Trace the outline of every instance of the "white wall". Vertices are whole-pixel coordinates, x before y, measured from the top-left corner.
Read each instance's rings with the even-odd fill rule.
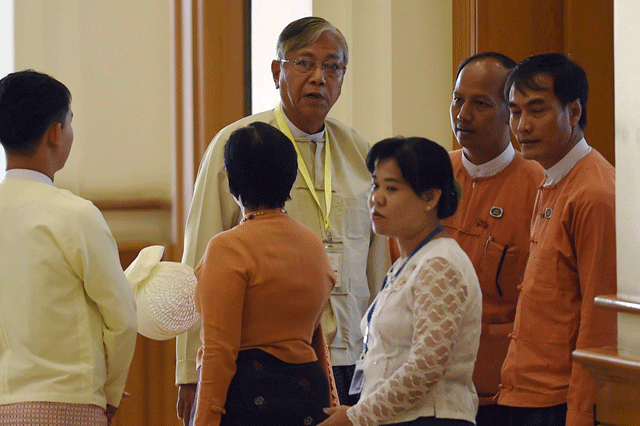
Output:
[[[640,302],[640,270],[638,259],[640,259],[640,223],[637,218],[640,207],[640,46],[637,18],[640,14],[640,4],[635,0],[614,0],[614,39],[615,77],[616,191],[617,268],[618,297]],[[640,326],[640,317],[622,313],[618,315],[619,339],[618,345],[620,353],[631,352],[640,355],[640,337],[638,333]]]
[[[172,194],[172,67],[171,0],[16,0],[15,39],[16,69],[33,68],[53,75],[69,87],[73,95],[75,142],[66,167],[56,175],[55,183],[91,200],[159,198],[170,201]],[[426,136],[450,148],[452,139],[448,115],[452,84],[451,67],[451,2],[440,0],[313,0],[313,14],[325,17],[344,32],[350,47],[351,56],[341,96],[330,115],[350,124],[365,134],[373,142],[397,134]],[[125,215],[113,213],[104,215],[118,240],[144,239],[162,241],[171,240],[171,219],[165,215],[142,213]],[[264,53],[271,59],[275,53],[275,37]]]
[[[252,21],[251,36],[252,88],[252,112],[256,113],[275,108],[280,99],[279,92],[275,89],[271,69],[271,63],[276,57],[276,50],[277,38],[284,27],[294,20],[311,15],[312,7],[312,0],[252,0],[251,7]]]
[[[0,79],[14,70],[14,39],[13,34],[14,30],[13,21],[13,0],[0,0]],[[0,147],[0,180],[2,180],[4,176],[6,166],[4,150]]]
[[[173,148],[171,110],[172,70],[171,0],[15,0],[15,69],[31,68],[50,74],[68,86],[72,94],[73,124],[75,136],[73,148],[65,168],[55,175],[55,184],[85,198],[93,200],[116,199],[171,199],[172,190]],[[141,238],[140,231],[149,239],[168,240],[171,235],[170,218],[140,218],[141,224],[134,223],[139,219],[131,216],[122,222],[105,216],[118,240]],[[131,238],[128,232],[139,233]]]
[[[326,18],[342,31],[350,45],[350,60],[341,96],[329,115],[353,125],[373,142],[396,135],[429,137],[449,149],[452,145],[449,111],[452,88],[452,1],[434,0],[313,0],[313,14]]]

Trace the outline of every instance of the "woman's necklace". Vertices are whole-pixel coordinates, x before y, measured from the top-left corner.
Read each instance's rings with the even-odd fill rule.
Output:
[[[278,208],[280,209],[274,209],[257,211],[246,214],[240,222],[241,223],[243,223],[247,221],[266,214],[282,212],[280,213],[286,213],[286,211],[282,208]]]

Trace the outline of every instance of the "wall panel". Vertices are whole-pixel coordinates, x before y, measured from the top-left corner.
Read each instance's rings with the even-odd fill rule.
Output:
[[[489,50],[495,50],[511,57],[517,61],[521,61],[531,54],[562,51],[563,45],[563,2],[559,0],[527,0],[514,2],[510,0],[476,0],[477,21],[476,28],[478,52]]]
[[[194,166],[197,170],[200,159],[213,136],[223,127],[245,116],[244,65],[244,5],[242,0],[193,0],[193,9],[194,95],[194,125],[195,135]]]
[[[615,160],[614,99],[613,10],[613,0],[564,0],[564,52],[568,54],[584,68],[588,77],[590,88],[587,108],[588,114],[588,120],[585,134],[586,140],[613,164]]]

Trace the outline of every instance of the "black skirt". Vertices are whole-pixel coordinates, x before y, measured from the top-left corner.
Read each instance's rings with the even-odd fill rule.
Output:
[[[236,362],[237,370],[229,386],[225,408],[226,414],[221,415],[221,426],[245,426],[249,425],[260,426],[314,426],[326,419],[323,409],[330,406],[330,394],[328,381],[324,371],[318,361],[304,364],[289,364],[259,349],[240,351]]]

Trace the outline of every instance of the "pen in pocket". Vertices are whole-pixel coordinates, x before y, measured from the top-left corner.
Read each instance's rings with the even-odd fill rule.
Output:
[[[499,277],[503,263],[509,246],[505,245],[503,249],[496,273],[495,283],[499,294],[502,297],[503,293],[499,284]]]

